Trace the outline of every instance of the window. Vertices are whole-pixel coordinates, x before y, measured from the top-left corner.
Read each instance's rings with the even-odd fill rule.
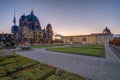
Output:
[[[71,43],[73,40],[71,37],[70,39]]]
[[[83,42],[86,42],[87,40],[86,36],[85,38],[84,36],[82,39]]]

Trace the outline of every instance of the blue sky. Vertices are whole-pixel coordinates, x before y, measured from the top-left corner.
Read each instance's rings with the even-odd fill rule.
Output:
[[[116,34],[120,34],[120,0],[0,0],[0,29],[5,32],[10,33],[11,26],[13,25],[12,20],[13,20],[14,12],[14,7],[16,7],[16,13],[17,25],[19,24],[19,20],[21,16],[25,13],[25,15],[26,15],[30,14],[32,7],[34,11],[34,13],[39,19],[40,23],[43,29],[50,22],[53,27],[54,33],[59,33],[63,35],[79,35],[95,33],[100,33],[107,25],[109,29],[110,29],[112,33]]]

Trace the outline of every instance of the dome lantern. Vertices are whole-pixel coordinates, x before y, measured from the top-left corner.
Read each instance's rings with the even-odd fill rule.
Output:
[[[34,15],[33,8],[31,11],[31,15]]]

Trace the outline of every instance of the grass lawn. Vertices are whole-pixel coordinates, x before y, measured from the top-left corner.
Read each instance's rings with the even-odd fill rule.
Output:
[[[63,46],[65,44],[54,44],[52,45],[33,45],[32,48],[45,48],[58,46]]]
[[[0,80],[85,80],[84,77],[78,75],[62,70],[57,70],[57,68],[53,67],[53,66],[42,63],[40,63],[34,60],[24,57],[17,55],[10,55],[8,56],[3,56],[5,57],[1,56],[0,59]]]
[[[61,52],[69,53],[78,54],[87,55],[91,56],[104,57],[104,47],[99,45],[100,46],[96,45],[86,45],[86,46],[72,47],[73,46],[68,47],[64,47],[52,48],[53,47],[49,48],[51,47],[47,48],[47,50]]]
[[[47,45],[33,45],[32,48],[46,48],[50,46]]]

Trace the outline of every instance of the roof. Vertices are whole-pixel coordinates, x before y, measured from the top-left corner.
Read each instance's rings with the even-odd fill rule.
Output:
[[[93,36],[99,36],[108,35],[112,35],[114,34],[109,34],[97,33],[93,33],[95,34],[85,35],[79,35],[67,36],[62,36],[63,38],[72,37],[80,37]]]
[[[101,35],[114,35],[112,34],[108,34],[98,33],[94,33],[90,35],[96,35],[94,36]]]
[[[27,16],[23,15],[22,14],[21,19],[25,19],[26,17]]]
[[[32,21],[39,22],[38,18],[34,15],[31,14],[27,16],[28,21]]]
[[[51,24],[48,24],[46,28],[49,29],[47,28],[52,28]]]
[[[81,37],[92,36],[90,35],[75,35],[71,36],[61,36],[64,37]]]
[[[25,15],[25,14],[21,16],[20,20],[21,19],[27,19],[29,21],[39,22],[39,19],[34,15],[33,10],[30,12],[32,13],[26,16]]]

